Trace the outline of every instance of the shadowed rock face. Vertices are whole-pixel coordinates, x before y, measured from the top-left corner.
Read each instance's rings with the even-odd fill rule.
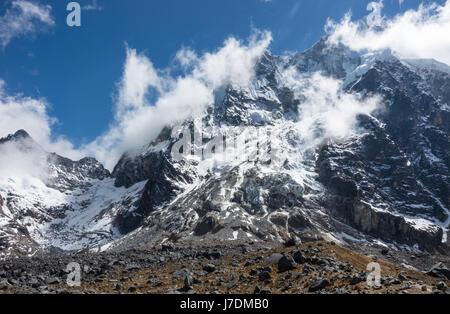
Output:
[[[155,162],[144,170],[147,171],[151,174],[146,184],[141,197],[137,204],[137,208],[132,212],[127,212],[123,214],[119,214],[116,219],[115,223],[121,233],[124,234],[128,233],[141,226],[145,220],[157,207],[169,202],[181,191],[175,182],[185,182],[192,183],[192,180],[188,174],[177,171],[167,158],[167,157],[160,153],[156,154],[151,154],[150,158],[145,160],[152,160]]]
[[[383,94],[386,108],[376,115],[384,124],[382,128],[368,117],[360,117],[360,124],[367,133],[355,141],[323,146],[319,151],[318,166],[321,181],[330,191],[328,204],[332,211],[360,230],[386,240],[392,240],[413,245],[417,243],[422,247],[435,248],[441,246],[443,232],[441,228],[431,227],[420,230],[413,228],[403,217],[423,216],[433,217],[443,224],[448,223],[449,196],[450,191],[448,154],[450,146],[448,127],[436,122],[442,115],[447,116],[449,112],[441,110],[441,105],[429,90],[423,91],[417,86],[423,82],[422,78],[397,61],[392,63],[378,63],[359,80],[352,88],[359,92]]]
[[[138,182],[146,180],[156,173],[160,172],[160,170],[163,166],[165,158],[162,152],[152,153],[147,156],[139,156],[133,157],[123,156],[120,160],[118,164],[115,168],[113,172],[113,176],[115,177],[115,185],[118,187],[124,186],[129,187]]]
[[[48,157],[48,163],[56,169],[55,174],[47,183],[49,187],[57,189],[61,191],[72,190],[79,186],[80,181],[92,179],[103,180],[111,176],[110,172],[104,168],[102,164],[93,158],[84,158],[78,161],[73,161],[67,158],[62,157],[56,154],[50,154]]]
[[[167,166],[167,159],[171,157],[169,153],[171,146],[166,151],[162,150],[152,150],[153,147],[166,141],[169,143],[173,144],[173,140],[171,138],[171,128],[167,127],[163,129],[158,137],[154,142],[150,143],[144,152],[137,154],[127,153],[122,156],[114,168],[112,175],[115,179],[115,187],[129,187],[136,183],[147,180],[154,174],[159,172]]]

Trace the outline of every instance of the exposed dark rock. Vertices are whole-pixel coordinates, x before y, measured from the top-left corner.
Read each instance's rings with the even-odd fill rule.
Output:
[[[426,274],[431,276],[448,280],[450,280],[450,271],[443,263],[439,263],[435,265],[430,269],[430,270],[426,272]]]
[[[184,285],[180,290],[180,291],[185,292],[193,291],[194,279],[190,274],[187,274],[185,277],[184,281]]]
[[[362,276],[355,275],[350,278],[349,283],[351,285],[355,285],[364,281],[366,279]]]
[[[291,237],[292,238],[290,238],[286,241],[284,242],[284,246],[287,247],[293,247],[297,245],[297,243],[296,239]]]
[[[283,255],[278,253],[273,253],[275,254],[272,254],[264,260],[264,263],[268,265],[274,264],[278,264],[280,260],[281,258],[282,260]]]
[[[208,264],[204,266],[203,269],[205,271],[209,273],[211,273],[215,271],[216,270],[216,266],[212,264]]]
[[[196,236],[202,236],[208,233],[217,231],[220,227],[218,221],[214,217],[208,216],[203,218],[203,220],[198,223],[194,230]]]
[[[294,260],[290,255],[284,255],[278,262],[278,268],[279,272],[284,272],[295,269],[297,268],[297,264]]]
[[[258,275],[258,280],[261,282],[263,282],[269,279],[271,279],[271,276],[269,272],[267,271],[261,271]]]
[[[292,256],[295,262],[299,264],[303,264],[307,262],[308,260],[301,251],[297,250],[292,253]]]
[[[329,285],[329,281],[327,279],[317,278],[311,285],[308,290],[310,292],[316,292],[321,290],[325,288]]]

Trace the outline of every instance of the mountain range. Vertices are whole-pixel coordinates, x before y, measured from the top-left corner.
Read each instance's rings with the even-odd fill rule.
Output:
[[[212,147],[216,154],[219,146],[211,144],[216,135],[244,129],[254,132],[240,145],[230,145],[237,155],[249,154],[250,146],[258,152],[262,147],[261,134],[277,133],[272,148],[278,162],[256,158],[235,158],[226,162],[210,158],[176,160],[171,152],[180,139],[173,136],[175,126],[169,124],[154,141],[136,151],[124,153],[111,173],[92,157],[76,161],[45,151],[24,129],[0,139],[0,153],[11,156],[11,170],[0,176],[0,258],[82,250],[103,251],[144,247],[193,240],[203,242],[248,240],[256,242],[319,239],[338,242],[369,243],[401,249],[448,253],[450,216],[450,138],[450,67],[435,60],[401,59],[390,51],[356,52],[342,45],[330,46],[324,37],[310,49],[290,56],[275,56],[266,51],[255,64],[255,75],[248,86],[229,85],[217,92],[215,102],[200,115],[179,123],[194,134],[197,125],[203,129],[200,145]]]

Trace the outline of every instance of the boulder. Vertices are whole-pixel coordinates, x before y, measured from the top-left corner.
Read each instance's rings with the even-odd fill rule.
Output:
[[[278,262],[278,268],[279,272],[284,272],[296,269],[297,268],[297,264],[292,257],[293,256],[288,255],[284,255]]]

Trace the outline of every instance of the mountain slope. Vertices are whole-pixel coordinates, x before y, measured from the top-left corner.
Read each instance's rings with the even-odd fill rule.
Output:
[[[315,47],[290,59],[275,57],[265,54],[256,67],[257,81],[246,90],[230,87],[226,90],[224,100],[211,108],[200,123],[218,128],[225,134],[225,130],[234,126],[253,126],[260,131],[269,126],[283,130],[281,139],[288,153],[281,155],[283,166],[277,169],[263,164],[229,162],[224,166],[211,167],[209,172],[202,174],[202,169],[210,167],[205,161],[191,165],[180,165],[180,174],[193,167],[197,174],[190,178],[195,182],[184,189],[167,206],[167,200],[159,204],[144,203],[145,214],[141,216],[141,228],[114,244],[122,248],[139,243],[153,244],[180,237],[195,237],[224,239],[247,238],[255,240],[282,240],[292,232],[301,237],[320,236],[339,238],[376,239],[423,249],[448,251],[447,235],[449,223],[448,138],[448,116],[447,103],[432,77],[424,78],[421,69],[413,68],[386,51],[375,54],[359,55],[343,47],[337,47],[331,52],[322,40]],[[297,138],[298,108],[302,107],[302,98],[286,85],[284,74],[293,65],[300,74],[316,71],[344,80],[343,88],[348,92],[366,95],[381,94],[383,107],[369,115],[358,115],[359,132],[343,141],[328,139],[312,149],[305,149],[301,137]],[[449,74],[434,68],[426,68],[445,85],[449,80]],[[152,153],[145,158],[167,158],[170,146],[164,152]],[[147,193],[159,197],[157,186],[148,185]],[[174,180],[166,177],[158,186],[175,184]],[[140,155],[137,159],[124,157],[129,165],[142,160]],[[118,167],[114,173],[123,171]]]
[[[325,238],[337,241],[364,241],[432,251],[448,252],[448,236],[450,220],[449,145],[450,108],[448,90],[450,75],[445,66],[431,61],[398,59],[388,51],[373,53],[358,53],[343,46],[330,47],[324,39],[308,50],[290,57],[278,57],[266,52],[255,65],[255,77],[249,86],[228,86],[216,95],[217,101],[200,116],[181,122],[185,129],[182,140],[175,126],[167,126],[155,140],[137,153],[124,153],[111,174],[92,158],[76,162],[44,152],[23,130],[0,141],[0,148],[20,142],[22,152],[37,151],[43,162],[45,176],[33,172],[25,176],[30,184],[8,177],[0,183],[1,255],[33,254],[40,248],[56,247],[64,250],[128,248],[153,245],[181,239],[206,241],[225,240],[282,241],[292,237],[305,239]],[[175,159],[172,152],[177,149],[187,158]],[[194,158],[192,151],[205,153],[207,158]],[[185,139],[200,130],[201,139]],[[183,141],[186,147],[178,148]],[[238,135],[245,135],[243,142]]]
[[[13,149],[15,158],[27,159],[27,163],[21,161],[20,166],[29,166],[20,173],[14,170],[16,175],[11,177],[2,174],[0,184],[0,253],[3,257],[19,255],[34,255],[37,251],[54,249],[73,250],[85,248],[116,238],[120,235],[112,224],[115,213],[123,207],[130,208],[144,185],[136,185],[128,189],[116,189],[109,172],[99,163],[95,159],[87,158],[75,162],[55,154],[45,152],[25,131],[21,130],[14,134],[0,140],[0,150],[2,154],[8,156]]]

